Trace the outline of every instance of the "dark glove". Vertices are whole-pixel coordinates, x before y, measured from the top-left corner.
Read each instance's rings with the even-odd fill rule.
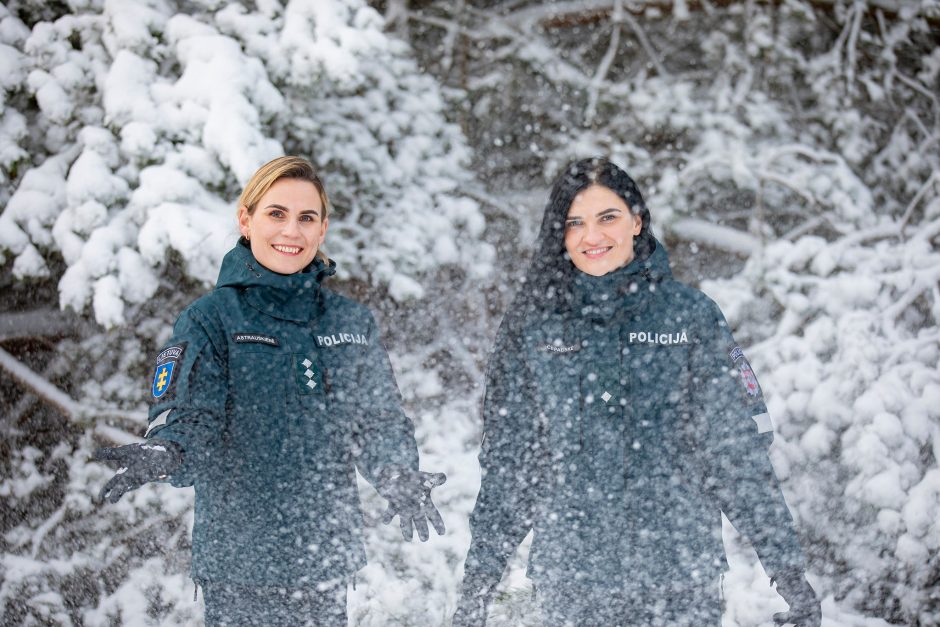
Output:
[[[798,627],[819,627],[821,623],[821,605],[813,589],[802,572],[778,575],[775,579],[778,593],[789,605],[789,611],[775,614],[773,619],[777,625],[794,624]]]
[[[182,451],[176,443],[166,440],[153,439],[143,443],[107,448],[99,448],[94,455],[94,460],[116,463],[119,467],[116,473],[101,490],[98,497],[99,502],[106,499],[115,504],[126,492],[136,489],[147,482],[164,479],[182,464]]]
[[[411,541],[413,536],[412,525],[416,530],[421,541],[427,541],[429,537],[427,521],[430,521],[438,535],[445,534],[445,527],[441,516],[431,500],[431,490],[447,481],[444,473],[430,473],[397,467],[383,469],[378,478],[378,492],[388,500],[388,506],[382,518],[383,524],[388,524],[397,514],[400,518],[400,526],[404,540]]]
[[[486,582],[479,578],[465,575],[458,604],[452,622],[452,627],[481,627],[485,625],[489,606],[495,594],[496,584],[491,582]]]

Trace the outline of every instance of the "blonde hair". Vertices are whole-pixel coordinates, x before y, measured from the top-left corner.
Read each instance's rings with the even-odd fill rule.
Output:
[[[329,200],[324,185],[311,162],[301,157],[293,156],[284,156],[276,158],[261,166],[252,176],[246,185],[239,198],[238,202],[239,212],[241,207],[245,207],[248,215],[253,215],[259,201],[277,181],[286,178],[303,180],[312,183],[316,188],[321,201],[323,214],[320,221],[326,221],[330,210]],[[328,262],[328,257],[320,248],[315,255],[324,262]]]

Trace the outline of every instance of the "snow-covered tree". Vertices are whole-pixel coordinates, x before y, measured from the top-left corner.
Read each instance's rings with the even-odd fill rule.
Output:
[[[940,217],[940,3],[936,0],[808,0],[719,2],[676,0],[483,1],[407,0],[256,0],[72,0],[54,3],[13,0],[0,7],[0,279],[10,298],[1,315],[19,304],[62,305],[101,325],[55,343],[3,340],[2,365],[45,401],[0,380],[14,398],[3,420],[0,614],[10,623],[199,623],[185,580],[190,496],[160,487],[139,490],[109,513],[93,508],[90,497],[107,472],[86,460],[96,442],[139,435],[146,357],[165,337],[175,312],[210,284],[222,255],[234,240],[234,199],[253,168],[277,153],[304,154],[320,167],[336,208],[326,249],[339,260],[344,289],[405,310],[386,326],[409,344],[392,354],[403,392],[414,410],[423,452],[451,477],[440,493],[449,534],[424,547],[404,546],[385,528],[372,529],[371,560],[351,601],[353,624],[444,624],[453,607],[475,482],[479,366],[495,330],[488,315],[501,313],[525,264],[551,176],[570,158],[608,154],[637,178],[679,274],[717,298],[761,377],[778,430],[772,454],[808,549],[811,575],[834,625],[845,609],[908,624],[940,625],[940,425],[938,221]],[[729,625],[768,621],[773,595],[757,566],[734,571],[726,581]],[[537,606],[522,584],[523,549],[491,614],[493,624],[538,624]]]
[[[80,311],[92,306],[97,322],[108,327],[133,318],[126,310],[149,300],[166,281],[166,269],[173,254],[179,257],[186,275],[209,285],[234,233],[233,200],[258,165],[284,152],[307,155],[322,169],[336,208],[330,252],[345,261],[339,273],[387,286],[394,298],[421,297],[420,274],[444,264],[460,265],[479,276],[489,268],[491,251],[473,244],[485,225],[478,204],[459,192],[461,183],[469,180],[467,147],[458,128],[444,120],[444,102],[433,79],[420,73],[405,44],[382,33],[383,18],[363,2],[318,2],[295,0],[284,5],[267,1],[251,13],[241,5],[216,2],[184,3],[202,10],[184,14],[170,2],[88,2],[53,21],[38,22],[30,29],[6,8],[3,53],[12,70],[3,86],[12,104],[33,97],[38,107],[28,128],[22,111],[6,106],[2,127],[6,132],[3,168],[8,178],[15,173],[16,190],[6,201],[0,225],[0,245],[13,259],[13,273],[20,278],[48,274],[47,257],[62,255],[67,269],[60,283],[62,304]]]

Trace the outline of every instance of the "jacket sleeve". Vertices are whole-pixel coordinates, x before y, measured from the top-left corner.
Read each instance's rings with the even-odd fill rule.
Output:
[[[402,400],[387,353],[382,343],[374,317],[369,313],[369,331],[367,336],[366,359],[360,370],[359,407],[355,408],[352,419],[353,453],[358,470],[371,484],[376,485],[379,473],[387,466],[397,466],[417,470],[419,465],[418,450],[414,435],[414,425],[401,407]]]
[[[465,581],[476,581],[491,585],[498,583],[509,558],[533,526],[537,493],[540,487],[539,409],[532,390],[533,379],[526,362],[521,320],[507,316],[502,322],[486,372],[483,408],[483,436],[479,458],[482,476],[480,489],[475,506],[470,518],[471,544],[465,564]]]
[[[767,573],[772,577],[785,572],[805,571],[805,560],[792,518],[769,458],[767,449],[773,440],[773,428],[757,378],[742,351],[735,343],[723,314],[713,302],[706,301],[705,326],[701,329],[700,340],[693,350],[693,366],[695,410],[700,413],[700,450],[706,486],[734,527],[750,539]]]
[[[183,450],[183,464],[168,479],[171,484],[178,487],[193,485],[204,468],[212,462],[225,429],[227,389],[227,367],[224,352],[224,333],[209,323],[207,318],[191,306],[182,312],[175,325],[173,336],[158,355],[151,386],[151,404],[146,438],[168,440],[178,443]]]

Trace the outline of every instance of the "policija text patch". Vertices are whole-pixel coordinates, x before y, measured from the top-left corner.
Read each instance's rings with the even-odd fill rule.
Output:
[[[174,376],[177,372],[186,348],[186,341],[179,344],[167,347],[158,355],[152,385],[152,394],[155,399],[163,398],[175,385],[176,381]]]

